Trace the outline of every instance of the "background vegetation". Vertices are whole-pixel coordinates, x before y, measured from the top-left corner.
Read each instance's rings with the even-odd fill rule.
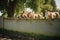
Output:
[[[55,3],[55,0],[0,0],[0,11],[2,11],[3,12],[3,15],[2,16],[14,17],[14,14],[16,16],[19,15],[21,11],[23,11],[25,7],[27,8],[28,6],[29,8],[33,9],[34,12],[36,12],[36,13],[41,13],[41,12],[44,12],[45,9],[50,10],[50,11],[56,11],[58,9],[56,8],[56,3]],[[24,7],[24,6],[26,6]]]

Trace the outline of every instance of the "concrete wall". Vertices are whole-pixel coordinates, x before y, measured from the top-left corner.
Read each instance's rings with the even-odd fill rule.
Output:
[[[0,17],[0,28],[3,28],[3,19],[4,18]]]
[[[22,32],[33,33],[37,34],[41,34],[51,36],[60,36],[60,21],[58,20],[51,21],[41,20],[19,20],[21,21],[13,20],[4,20],[4,28],[10,30]]]

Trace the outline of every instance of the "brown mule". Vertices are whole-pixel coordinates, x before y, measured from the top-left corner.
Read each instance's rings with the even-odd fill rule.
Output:
[[[30,11],[27,15],[29,19],[33,19],[34,14],[31,12]]]
[[[34,14],[33,19],[40,19],[40,14]]]
[[[23,13],[21,13],[20,17],[21,15],[21,18],[27,19],[27,14],[23,11]]]

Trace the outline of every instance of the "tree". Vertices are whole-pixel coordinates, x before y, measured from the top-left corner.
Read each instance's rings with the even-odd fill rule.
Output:
[[[16,10],[22,9],[24,4],[25,0],[0,0],[0,5],[2,9],[7,11],[8,17],[13,17],[15,10]],[[19,9],[17,9],[17,8],[18,8]]]
[[[56,5],[55,0],[45,0],[45,5],[49,5],[53,12],[54,11],[56,10]],[[49,7],[48,9],[50,10]]]
[[[36,13],[40,13],[41,12],[41,8],[44,2],[44,0],[29,0],[31,1],[27,2],[27,6],[33,9]]]
[[[8,16],[9,17],[13,17],[15,13],[19,14],[20,11],[24,10],[24,6],[25,2],[27,4],[25,6],[28,7],[32,8],[36,13],[41,13],[41,10],[47,9],[50,10],[56,10],[56,7],[55,0],[0,0],[0,10],[5,10],[7,12]]]
[[[20,13],[20,12],[24,10],[24,2],[25,4],[26,0],[16,0],[17,4],[16,2],[15,11],[16,16],[15,14],[16,18]]]
[[[16,0],[0,0],[1,4],[0,4],[2,7],[2,8],[6,10],[8,14],[8,17],[13,17],[14,11],[14,9],[16,5]]]
[[[57,7],[56,9],[56,5],[55,0],[51,0],[51,4],[53,7],[53,11],[56,11]]]

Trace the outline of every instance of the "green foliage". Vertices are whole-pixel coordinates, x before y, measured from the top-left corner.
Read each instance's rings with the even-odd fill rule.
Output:
[[[60,9],[56,9],[57,13],[58,11],[60,15]]]
[[[45,0],[45,5],[49,5],[48,8],[50,5],[51,10],[54,11],[56,10],[56,5],[55,0]],[[50,10],[49,7],[48,9]]]
[[[53,6],[52,6],[48,4],[47,4],[43,7],[46,9],[52,11],[53,10]]]
[[[27,6],[31,8],[36,12],[38,13],[41,12],[41,7],[44,2],[44,0],[30,0],[30,2],[27,2]]]
[[[55,11],[56,9],[56,7],[55,0],[30,0],[30,2],[27,2],[27,6],[33,9],[35,12],[40,13],[41,13],[41,10],[48,9],[46,10]]]
[[[55,0],[51,0],[51,4],[53,7],[53,11],[56,11],[56,5]]]
[[[16,3],[15,11],[16,15],[20,13],[19,12],[23,10],[24,8],[24,1],[20,0],[17,0]]]

